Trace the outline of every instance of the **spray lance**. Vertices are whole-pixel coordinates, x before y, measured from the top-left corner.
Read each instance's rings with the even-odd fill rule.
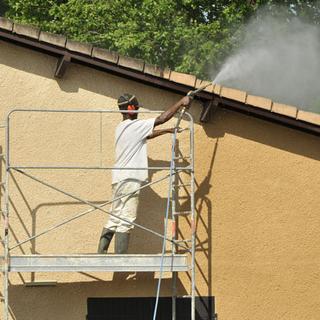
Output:
[[[202,86],[201,85],[198,89],[191,91],[189,91],[187,95],[188,96],[193,99],[196,94],[202,91],[209,86],[215,84],[212,82],[210,82],[206,84]],[[180,123],[183,116],[186,110],[186,107],[183,107],[182,111],[181,111],[178,119],[176,124],[176,128],[179,128]]]
[[[210,82],[206,84],[202,86],[201,86],[197,89],[189,92],[187,95],[188,96],[193,97],[198,93],[202,91],[208,87],[208,86],[213,85],[214,85],[214,82]]]

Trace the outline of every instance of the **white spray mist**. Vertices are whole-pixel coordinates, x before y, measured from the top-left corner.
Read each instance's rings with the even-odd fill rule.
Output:
[[[304,23],[296,18],[289,22],[281,19],[261,14],[245,27],[245,35],[241,47],[234,55],[227,59],[220,72],[214,78],[215,83],[243,90],[251,94],[267,97],[275,101],[294,105],[302,109],[320,113],[320,27]]]

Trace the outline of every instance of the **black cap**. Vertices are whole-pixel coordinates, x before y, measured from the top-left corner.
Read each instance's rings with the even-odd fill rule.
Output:
[[[119,97],[118,100],[118,107],[121,109],[127,109],[128,105],[133,105],[139,107],[140,107],[139,103],[137,99],[134,95],[127,93],[125,93]]]

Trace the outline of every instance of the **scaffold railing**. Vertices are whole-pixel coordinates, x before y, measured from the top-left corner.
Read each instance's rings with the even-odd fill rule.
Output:
[[[190,272],[191,320],[195,320],[195,232],[194,169],[194,126],[192,116],[184,110],[179,113],[172,139],[170,166],[149,166],[145,168],[121,168],[102,166],[101,160],[99,166],[65,165],[26,165],[22,163],[11,165],[11,142],[10,138],[11,132],[10,121],[13,114],[32,113],[97,113],[101,115],[105,113],[122,113],[126,111],[108,110],[85,110],[15,109],[8,114],[5,127],[6,133],[5,180],[2,185],[4,192],[3,226],[4,232],[3,240],[4,252],[1,261],[3,276],[3,282],[4,320],[9,320],[9,272],[35,272],[39,271],[50,272],[108,271],[115,272],[131,271],[142,272],[151,272],[160,271],[157,294],[157,300],[159,296],[162,272],[172,272],[172,320],[176,320],[177,272]],[[158,237],[163,240],[163,247],[162,254],[154,255],[135,255],[131,254],[119,255],[105,255],[94,254],[88,255],[16,255],[11,255],[12,250],[97,210],[114,216]],[[54,225],[10,246],[9,241],[9,226],[10,174],[13,170],[40,184],[89,206],[91,208],[65,219]],[[123,170],[145,170],[170,171],[165,176],[145,184],[133,192],[126,194],[98,205],[72,193],[66,191],[28,172],[29,169],[36,170],[110,170],[114,169]],[[165,180],[169,180],[166,220],[163,234],[135,222],[130,222],[104,208],[114,201]],[[187,119],[189,134],[189,156],[181,156],[177,143],[178,128],[183,117]],[[191,234],[190,239],[179,240],[177,234],[178,216],[190,216]],[[178,201],[180,188],[191,188],[187,193],[190,198],[190,211],[176,212],[176,202]],[[173,224],[171,237],[167,235],[167,225],[169,209]],[[188,172],[190,183],[183,183],[178,174],[182,172]],[[129,111],[136,113],[159,114],[163,111]],[[171,243],[171,254],[165,254],[165,242]],[[180,159],[189,160],[188,165],[176,164]],[[179,253],[178,249],[182,249],[184,254]],[[101,140],[102,130],[100,130],[100,142]],[[190,259],[186,255],[190,253]]]

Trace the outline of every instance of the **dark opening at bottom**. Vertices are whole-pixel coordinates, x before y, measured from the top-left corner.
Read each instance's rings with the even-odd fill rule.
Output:
[[[87,320],[152,320],[155,302],[155,298],[147,297],[137,297],[129,298],[88,298],[87,305],[88,311]],[[214,297],[196,297],[196,320],[215,320],[215,308]],[[191,301],[190,297],[177,297],[176,320],[191,320]],[[172,316],[172,297],[161,297],[159,301],[157,316],[157,320],[170,320]]]

